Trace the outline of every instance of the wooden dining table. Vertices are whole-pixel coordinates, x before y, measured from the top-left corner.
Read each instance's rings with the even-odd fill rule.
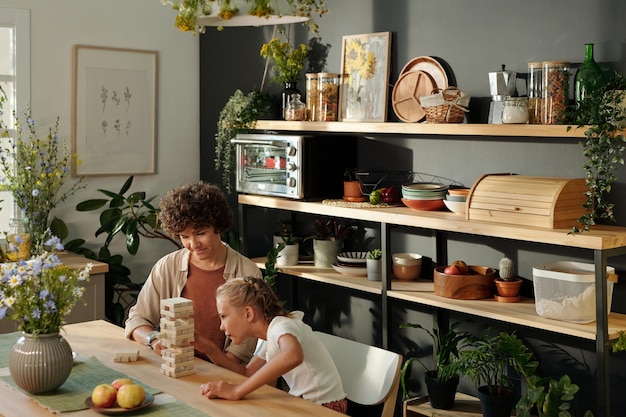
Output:
[[[210,417],[301,417],[305,416],[328,417],[337,417],[341,414],[268,385],[263,386],[239,401],[232,401],[220,399],[208,399],[200,394],[200,385],[209,381],[224,380],[236,383],[243,381],[245,377],[200,359],[194,358],[194,374],[177,378],[164,375],[159,371],[164,360],[147,347],[125,338],[122,328],[103,320],[92,321],[67,325],[63,329],[64,335],[78,358],[95,357],[103,365],[128,376],[159,391],[154,396],[155,400],[153,404],[131,415],[149,415],[157,411],[160,404],[169,401],[179,401]],[[8,417],[26,417],[53,416],[57,415],[40,404],[35,397],[29,396],[0,378],[0,415]],[[123,349],[139,349],[139,357],[137,361],[127,362],[118,362],[114,360],[115,352]],[[92,409],[87,408],[82,410],[61,413],[62,416],[75,417],[103,415]],[[94,379],[94,387],[98,383],[105,383],[113,381],[98,381]],[[0,370],[8,374],[8,369],[4,368]]]

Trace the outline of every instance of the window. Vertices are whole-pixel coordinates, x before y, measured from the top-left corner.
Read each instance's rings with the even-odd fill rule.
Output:
[[[2,120],[4,124],[10,128],[14,126],[13,111],[19,114],[25,110],[30,98],[30,21],[29,10],[0,8],[0,85],[6,94],[6,101],[4,102]],[[0,190],[0,231],[8,231],[9,218],[14,216],[16,211],[10,192]],[[15,134],[11,129],[9,134]]]

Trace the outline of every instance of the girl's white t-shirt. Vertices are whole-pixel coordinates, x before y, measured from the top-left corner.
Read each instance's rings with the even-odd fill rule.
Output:
[[[309,326],[302,321],[304,313],[300,311],[294,311],[288,316],[279,316],[274,318],[269,325],[267,335],[267,341],[259,340],[259,349],[256,354],[268,362],[279,353],[278,339],[285,334],[291,334],[297,339],[302,347],[304,358],[303,362],[295,368],[283,375],[283,377],[290,388],[289,393],[319,404],[341,400],[346,397],[339,374],[330,355],[324,345],[317,337]]]

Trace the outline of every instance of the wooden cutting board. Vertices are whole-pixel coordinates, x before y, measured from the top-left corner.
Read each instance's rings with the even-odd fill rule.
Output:
[[[416,70],[402,74],[394,86],[392,94],[392,106],[397,117],[404,122],[418,122],[424,118],[426,114],[419,101],[420,97],[432,94],[437,85],[432,77],[424,71]]]

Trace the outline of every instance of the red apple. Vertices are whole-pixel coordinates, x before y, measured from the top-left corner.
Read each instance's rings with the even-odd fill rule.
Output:
[[[128,409],[138,407],[144,402],[145,398],[145,393],[144,389],[141,385],[133,384],[127,384],[121,386],[117,393],[117,403],[120,407]]]
[[[443,272],[448,275],[462,275],[461,271],[458,266],[454,265],[450,265],[445,268]]]
[[[382,202],[389,204],[399,204],[401,201],[401,192],[399,186],[392,186],[386,188],[382,191],[381,196]]]
[[[112,406],[116,400],[117,391],[112,385],[108,384],[100,384],[94,388],[91,395],[91,399],[94,406],[104,408],[108,408]]]
[[[119,390],[122,385],[131,384],[135,383],[132,380],[128,378],[120,378],[115,380],[109,385],[111,385],[117,390]]]
[[[457,267],[459,270],[461,275],[462,274],[468,274],[469,270],[469,268],[467,264],[464,261],[460,260],[456,260],[450,264],[453,265]]]

